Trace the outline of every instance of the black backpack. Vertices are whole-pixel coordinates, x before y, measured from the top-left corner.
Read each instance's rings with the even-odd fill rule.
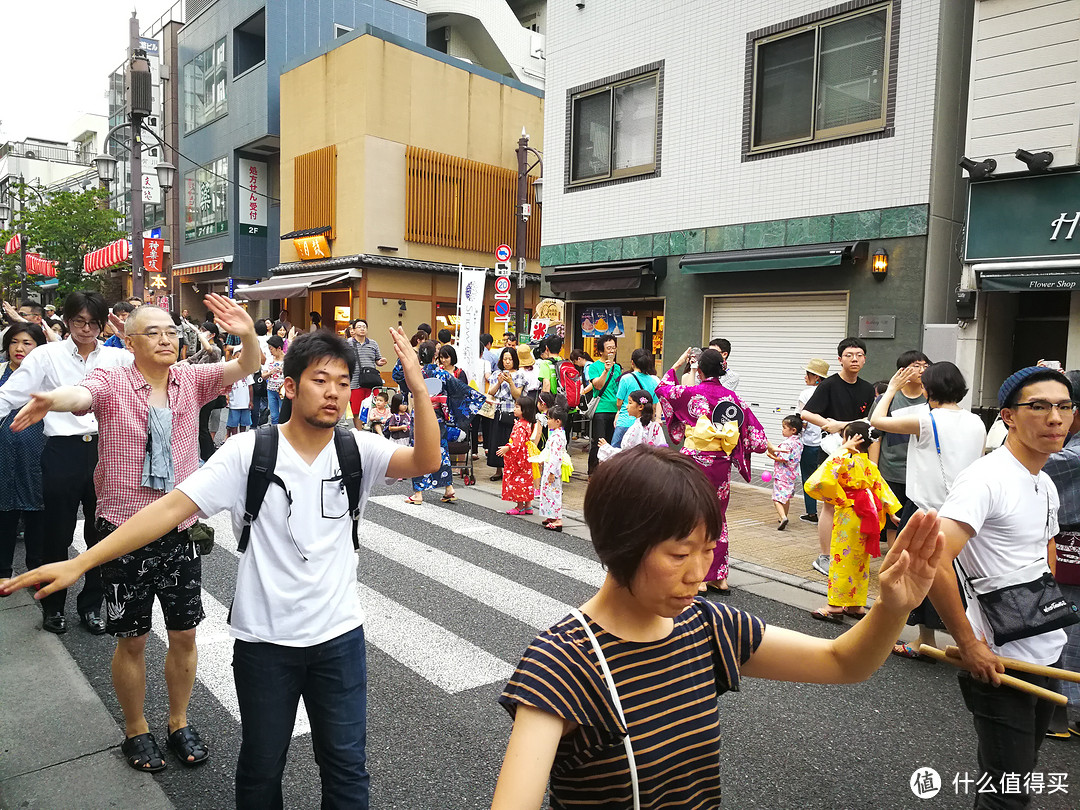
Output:
[[[270,424],[259,427],[256,431],[254,452],[248,476],[245,506],[244,523],[238,545],[238,552],[243,553],[248,545],[251,525],[258,517],[266,493],[271,483],[275,483],[288,493],[284,483],[274,472],[277,458],[278,444],[278,426]],[[363,473],[361,460],[356,441],[349,430],[339,425],[334,428],[334,443],[342,473],[342,482],[348,496],[349,512],[353,522],[352,535],[354,549],[359,550],[358,532],[360,495]]]

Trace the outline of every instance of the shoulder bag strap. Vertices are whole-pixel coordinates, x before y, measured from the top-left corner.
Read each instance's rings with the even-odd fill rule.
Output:
[[[942,455],[940,445],[939,435],[932,408],[929,413],[931,421],[935,445],[940,470],[942,477],[947,497],[948,496],[950,487],[944,468]]]
[[[605,657],[597,639],[584,616],[578,609],[574,609],[569,612],[582,624],[589,638],[602,670],[616,712],[627,733],[623,739],[624,745],[627,755],[633,793],[633,802],[634,810],[640,810],[640,797],[636,764],[628,728],[614,680]]]
[[[353,521],[352,530],[353,549],[359,551],[358,528],[360,517],[360,500],[361,486],[363,475],[362,464],[357,444],[349,430],[339,425],[335,427],[334,440],[342,475],[342,480],[348,496],[350,515]]]
[[[284,489],[284,485],[274,473],[278,446],[278,428],[274,425],[264,425],[255,430],[255,443],[251,465],[248,473],[242,531],[238,543],[238,551],[243,554],[249,542],[251,525],[258,516],[267,490],[271,481],[276,480]]]

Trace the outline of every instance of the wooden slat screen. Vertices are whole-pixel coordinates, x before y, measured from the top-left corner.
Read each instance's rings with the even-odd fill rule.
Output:
[[[514,246],[516,226],[517,171],[410,146],[407,151],[406,241],[492,253],[502,243]],[[527,224],[526,259],[538,259],[540,244],[540,210],[536,203],[530,176],[528,196],[533,211]]]
[[[336,145],[331,145],[294,158],[294,216],[293,229],[298,230],[330,226],[331,231],[325,235],[330,239],[335,237],[336,181]]]

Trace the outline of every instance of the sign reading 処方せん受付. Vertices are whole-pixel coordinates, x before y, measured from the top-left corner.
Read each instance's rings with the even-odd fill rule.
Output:
[[[247,235],[267,236],[267,213],[268,199],[265,192],[268,187],[267,163],[239,158],[238,163],[239,176],[238,181],[240,188],[238,194],[238,220],[240,232]]]
[[[1069,259],[1080,259],[1080,171],[1062,171],[1043,174],[998,178],[970,183],[964,260],[969,263]]]

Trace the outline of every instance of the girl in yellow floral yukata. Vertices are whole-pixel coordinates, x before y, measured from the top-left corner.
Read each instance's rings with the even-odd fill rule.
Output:
[[[813,498],[833,505],[835,510],[831,539],[828,587],[828,606],[811,611],[811,617],[821,620],[842,623],[844,615],[859,619],[865,615],[869,581],[870,557],[880,557],[879,537],[888,513],[895,524],[901,504],[866,454],[871,442],[869,423],[860,421],[849,423],[843,430],[844,446],[817,469],[805,484],[805,492]]]

